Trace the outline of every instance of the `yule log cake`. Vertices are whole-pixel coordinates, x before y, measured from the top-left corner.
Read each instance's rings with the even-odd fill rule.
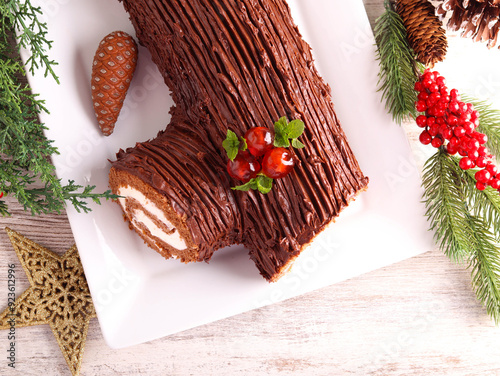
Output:
[[[122,0],[134,26],[140,43],[147,47],[171,91],[175,103],[170,124],[151,141],[139,143],[133,148],[119,152],[110,172],[110,185],[114,193],[123,196],[119,201],[131,226],[149,246],[167,258],[178,258],[183,262],[208,261],[216,250],[232,244],[244,244],[263,277],[274,282],[286,272],[305,246],[339,214],[359,192],[366,189],[368,181],[360,169],[334,111],[329,87],[319,75],[314,65],[309,45],[302,38],[292,19],[288,5],[284,0]],[[232,179],[225,170],[228,158],[222,146],[229,128],[241,137],[250,127],[271,127],[283,115],[290,119],[301,119],[306,125],[301,140],[305,148],[292,150],[297,162],[293,172],[286,177],[275,181],[271,192],[264,194],[257,191],[241,192],[230,189],[241,183]]]

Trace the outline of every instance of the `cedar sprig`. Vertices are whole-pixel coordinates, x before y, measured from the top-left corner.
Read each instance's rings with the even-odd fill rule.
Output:
[[[50,74],[59,84],[59,80],[53,69],[58,63],[53,60],[50,60],[46,51],[51,48],[53,42],[47,39],[47,27],[46,23],[41,22],[39,18],[42,14],[41,8],[32,5],[30,0],[12,0],[3,2],[0,6],[0,12],[8,21],[2,24],[3,28],[2,32],[5,33],[5,26],[9,26],[17,31],[17,47],[19,51],[22,47],[30,53],[25,65],[31,74],[35,74],[35,71],[41,68],[45,69],[44,74],[46,78]]]
[[[415,54],[408,43],[406,30],[400,16],[396,13],[393,3],[389,0],[385,0],[385,12],[376,20],[375,31],[375,38],[377,45],[377,58],[380,67],[379,76],[378,87],[382,94],[382,98],[385,102],[385,106],[396,122],[400,124],[405,121],[415,118],[417,115],[414,104],[417,99],[417,93],[414,89],[414,85],[418,78],[419,74],[423,71],[423,66],[415,60]]]
[[[48,112],[44,104],[37,94],[32,94],[29,87],[22,78],[25,73],[25,68],[33,73],[40,68],[45,69],[45,76],[49,75],[58,82],[58,78],[52,68],[57,64],[48,58],[46,51],[50,49],[51,42],[46,39],[47,26],[38,20],[42,9],[33,6],[29,0],[9,0],[0,3],[0,154],[1,158],[0,169],[0,191],[6,195],[13,195],[24,208],[34,214],[55,212],[60,213],[68,200],[79,211],[87,212],[90,210],[85,200],[90,199],[97,203],[102,199],[113,199],[118,197],[107,191],[101,194],[93,193],[95,186],[79,186],[70,181],[64,185],[55,175],[55,169],[49,158],[58,152],[52,141],[47,139],[43,132],[46,127],[38,121],[39,115]],[[27,49],[31,54],[26,64],[22,64],[18,57],[20,47]],[[0,201],[0,215],[6,216],[10,214],[5,201]],[[13,32],[17,34],[18,44],[14,43],[11,38]],[[40,182],[43,188],[39,188]]]
[[[488,313],[496,323],[500,323],[500,256],[498,238],[492,231],[490,219],[498,215],[497,200],[492,200],[493,196],[487,189],[482,194],[475,191],[475,180],[471,171],[464,171],[459,167],[457,158],[450,155],[441,147],[426,163],[423,176],[424,202],[427,210],[426,215],[430,221],[435,238],[440,247],[450,259],[456,262],[466,262],[471,270],[472,285],[478,299],[486,308]],[[491,210],[489,216],[484,214]]]

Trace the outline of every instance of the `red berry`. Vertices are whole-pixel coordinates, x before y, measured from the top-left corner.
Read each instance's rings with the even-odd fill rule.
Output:
[[[462,127],[456,127],[455,129],[454,127],[454,132],[455,136],[457,136],[459,138],[463,137],[466,133],[465,129]]]
[[[455,145],[450,144],[452,143],[448,143],[446,147],[447,152],[451,155],[455,155],[458,151],[458,147]]]
[[[486,165],[486,170],[493,176],[497,175],[498,173],[498,168],[491,162]]]
[[[419,99],[417,100],[422,100],[424,101],[428,99],[429,98],[429,94],[425,91],[424,92],[420,92],[417,97]]]
[[[429,129],[429,134],[434,137],[439,133],[440,125],[436,124],[433,124]]]
[[[446,123],[445,119],[443,117],[439,117],[437,118],[436,118],[435,122],[439,124],[440,125],[445,125]]]
[[[479,118],[479,114],[477,110],[473,110],[470,115],[471,115],[471,119],[472,121]]]
[[[491,176],[490,172],[484,169],[479,171],[475,173],[475,179],[479,182],[483,183],[487,183],[490,180]]]
[[[460,159],[459,164],[460,168],[464,170],[469,170],[467,169],[473,168],[474,162],[473,164],[472,160],[467,157],[464,157]]]
[[[462,156],[464,157],[469,155],[469,154],[465,149],[460,146],[458,148],[458,153]]]
[[[427,106],[425,102],[423,101],[417,101],[415,105],[418,112],[424,112],[427,108]]]
[[[295,162],[290,151],[284,148],[275,148],[268,151],[265,155],[262,162],[262,169],[264,174],[270,178],[276,179],[284,177],[290,173],[293,169]]]
[[[459,112],[462,114],[467,113],[468,109],[467,104],[463,102],[459,102],[458,105],[459,103]]]
[[[426,125],[430,127],[431,126],[435,123],[436,123],[436,118],[432,117],[428,117],[426,121]]]
[[[444,139],[449,140],[453,137],[453,132],[450,128],[446,128],[441,131],[441,135],[442,135]]]
[[[416,123],[419,127],[424,128],[427,124],[427,117],[424,115],[419,115],[416,119]]]
[[[473,161],[477,161],[477,160],[479,157],[479,155],[477,151],[466,151],[469,158]]]
[[[245,134],[244,138],[246,139],[248,150],[253,156],[258,157],[263,155],[269,150],[273,148],[273,136],[271,132],[268,128],[262,127],[255,127],[249,129]]]
[[[436,83],[432,83],[434,84],[431,84],[428,88],[430,92],[435,93],[435,92],[438,93],[439,91],[439,87]]]
[[[443,143],[442,139],[438,136],[434,138],[433,138],[431,142],[431,145],[436,148],[439,148]]]
[[[446,80],[443,76],[439,76],[438,78],[437,76],[436,82],[439,86],[441,88],[445,86],[446,84]]]
[[[486,185],[485,184],[481,182],[477,182],[476,184],[476,188],[481,191],[484,191],[486,189]]]
[[[249,154],[244,154],[246,153],[240,151],[236,157],[233,161],[230,160],[227,165],[227,170],[230,176],[235,179],[239,180],[246,183],[253,178],[255,178],[260,171],[260,164],[256,160],[252,160],[252,158],[249,158]]]
[[[421,92],[425,89],[424,88],[421,82],[419,81],[417,82],[416,82],[414,86],[414,90],[417,91]]]
[[[463,128],[465,129],[466,134],[470,135],[472,134],[474,130],[474,126],[472,122],[466,122],[463,124]]]
[[[483,134],[479,132],[475,132],[474,131],[473,136],[479,143],[479,144],[483,145],[487,143],[488,139],[487,135]]]
[[[448,123],[450,126],[454,126],[458,125],[458,119],[457,117],[453,115],[449,115],[448,118]]]
[[[430,75],[429,78],[424,79],[422,83],[424,88],[429,89],[434,83],[433,77],[432,79]]]
[[[455,99],[460,100],[460,96],[459,93],[457,89],[452,89],[450,92],[450,94],[451,98]]]
[[[459,142],[458,138],[454,137],[453,137],[449,140],[449,144],[450,144],[455,147],[458,147],[459,143]]]
[[[496,178],[494,178],[490,183],[491,187],[495,189],[499,189],[500,187],[500,179]]]
[[[459,111],[459,105],[457,101],[453,101],[449,103],[448,108],[450,112],[454,113],[458,113]]]
[[[432,139],[432,137],[428,131],[424,131],[420,134],[419,138],[420,142],[425,145],[427,145],[431,143]]]
[[[483,156],[480,155],[476,160],[476,163],[477,167],[482,168],[486,167],[487,163],[487,159]]]
[[[471,103],[467,103],[467,113],[471,114],[474,110],[474,105]]]
[[[487,151],[486,147],[482,146],[478,149],[478,152],[481,157],[482,156],[486,156],[487,152]]]
[[[479,142],[475,139],[470,139],[468,142],[467,147],[469,151],[476,151],[478,150],[480,146]]]

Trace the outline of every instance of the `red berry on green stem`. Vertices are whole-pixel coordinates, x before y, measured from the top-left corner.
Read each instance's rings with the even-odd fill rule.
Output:
[[[253,127],[248,130],[245,134],[244,138],[246,139],[248,150],[251,154],[257,157],[264,155],[267,151],[273,148],[273,135],[271,131],[267,128],[263,127]]]
[[[486,189],[486,185],[485,184],[481,182],[477,182],[476,184],[476,188],[480,191],[484,191]]]
[[[275,179],[282,178],[288,175],[293,169],[295,162],[292,155],[288,149],[282,148],[274,148],[266,153],[262,161],[262,171],[267,177]]]

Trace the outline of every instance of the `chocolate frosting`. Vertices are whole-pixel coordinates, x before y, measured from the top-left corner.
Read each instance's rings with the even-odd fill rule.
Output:
[[[350,148],[334,111],[329,87],[317,73],[308,43],[304,42],[291,17],[288,6],[284,0],[122,0],[134,26],[140,42],[148,48],[171,90],[175,104],[170,125],[154,139],[118,153],[112,168],[126,171],[138,177],[170,199],[177,213],[185,216],[194,241],[200,247],[199,260],[208,260],[217,249],[230,244],[244,244],[264,277],[273,281],[284,266],[300,252],[327,224],[331,222],[358,192],[366,188],[369,179],[364,177]],[[305,121],[305,131],[300,139],[306,146],[293,152],[299,162],[290,176],[275,181],[272,191],[267,196],[254,191],[246,192],[233,191],[229,188],[242,183],[228,177],[226,170],[227,157],[222,146],[228,128],[242,136],[250,127],[265,126],[270,128],[282,116]]]

